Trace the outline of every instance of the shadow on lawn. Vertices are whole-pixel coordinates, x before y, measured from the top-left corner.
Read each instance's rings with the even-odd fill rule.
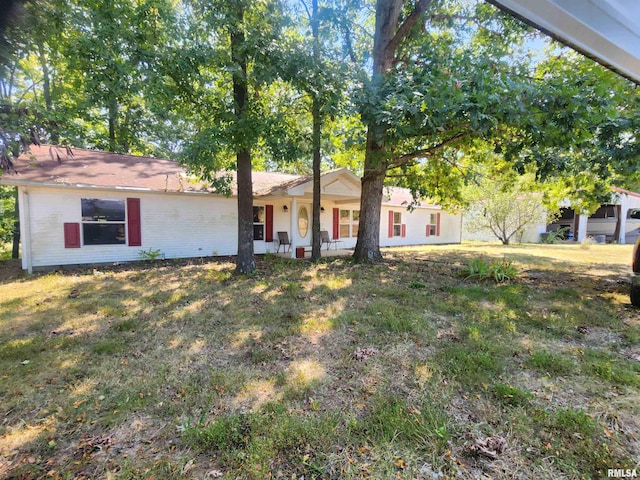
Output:
[[[163,263],[156,266],[91,271],[85,275],[55,275],[51,291],[42,291],[44,299],[21,303],[20,299],[0,302],[0,361],[3,367],[3,421],[1,433],[6,445],[0,452],[0,473],[37,477],[52,472],[62,477],[71,472],[77,475],[100,476],[109,471],[137,475],[147,468],[170,477],[186,476],[190,444],[181,442],[181,434],[216,423],[217,419],[260,412],[298,412],[301,417],[338,415],[336,437],[346,418],[353,418],[353,431],[375,439],[380,408],[388,398],[429,397],[422,389],[426,384],[435,389],[441,380],[460,381],[465,389],[482,392],[482,384],[519,365],[515,344],[491,345],[493,336],[507,332],[511,322],[528,335],[541,331],[558,338],[570,337],[578,341],[587,310],[599,310],[599,316],[589,316],[589,327],[610,327],[619,307],[615,297],[623,287],[613,282],[599,296],[601,279],[579,271],[560,283],[548,273],[526,276],[506,286],[471,282],[458,275],[464,262],[458,254],[423,257],[396,255],[379,266],[356,265],[345,259],[330,259],[317,265],[271,257],[261,258],[255,276],[234,277],[232,264],[219,262],[196,265]],[[264,465],[246,474],[258,476],[268,470],[287,469],[301,475],[310,471],[292,460],[306,455],[307,445],[285,442],[271,454],[276,465]],[[348,440],[327,439],[316,447],[330,451],[349,446],[333,444]],[[485,349],[490,364],[468,359],[473,349]],[[443,343],[439,332],[449,329],[463,344]],[[430,424],[424,438],[436,444],[435,426]],[[362,361],[358,354],[375,356],[375,362]],[[426,376],[419,368],[425,364],[434,370]],[[448,368],[448,361],[456,361],[465,368]],[[433,418],[447,418],[446,409]],[[238,446],[248,445],[241,435]]]

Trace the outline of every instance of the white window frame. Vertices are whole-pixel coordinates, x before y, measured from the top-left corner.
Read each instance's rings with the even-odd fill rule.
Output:
[[[398,211],[393,211],[393,237],[401,237],[402,235],[402,212]]]
[[[127,209],[126,200],[102,198],[85,198],[81,198],[81,216],[82,242],[83,246],[106,245],[126,245]],[[83,209],[83,203],[92,201],[105,202],[114,202],[122,205],[123,219],[121,220],[107,220],[106,218],[93,216],[94,217],[83,216],[82,213],[85,213]],[[100,226],[103,225],[109,225],[118,226],[121,231],[121,235],[114,237],[117,241],[101,242],[88,242],[88,233],[85,227],[96,226]]]
[[[338,234],[339,238],[352,238],[357,237],[358,232],[359,228],[359,222],[360,210],[346,209],[339,209],[338,222]],[[342,229],[343,225],[347,230],[347,235],[343,235]],[[343,218],[342,212],[348,212],[348,217]],[[358,219],[353,219],[356,215]]]
[[[253,217],[254,221],[253,223],[254,241],[264,241],[265,237],[266,211],[265,205],[253,205]],[[262,232],[261,238],[256,238],[255,232],[257,226],[261,226]],[[260,221],[260,210],[262,213],[261,217],[263,221]],[[256,217],[256,210],[259,213]]]

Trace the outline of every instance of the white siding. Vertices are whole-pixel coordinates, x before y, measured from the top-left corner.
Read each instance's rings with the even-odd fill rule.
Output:
[[[235,199],[208,195],[161,194],[130,191],[106,191],[83,189],[40,188],[28,187],[30,218],[32,263],[33,267],[73,264],[130,261],[140,259],[140,250],[159,250],[168,258],[179,258],[218,255],[232,255],[237,253],[237,207]],[[98,198],[120,200],[128,198],[140,198],[142,246],[132,247],[126,245],[84,245],[80,248],[64,248],[63,226],[64,222],[81,223],[81,198]]]
[[[540,240],[540,235],[546,231],[546,224],[537,224],[526,227],[521,237],[516,234],[511,240],[511,243],[519,242],[526,243],[538,243]],[[474,231],[472,232],[467,229],[463,221],[463,240],[486,242],[498,242],[499,240],[488,228],[480,231]]]
[[[380,246],[427,245],[460,243],[461,239],[461,216],[458,214],[451,214],[436,208],[417,208],[412,211],[408,211],[405,207],[393,207],[384,205],[382,208],[381,217],[380,240]],[[406,225],[406,237],[398,236],[389,237],[389,211],[401,212],[402,216],[402,224]],[[430,222],[430,215],[440,213],[440,235],[426,235],[426,227]]]
[[[237,251],[237,199],[204,194],[176,194],[157,192],[142,192],[130,190],[100,190],[96,189],[36,187],[21,188],[21,195],[28,197],[28,212],[22,212],[24,234],[29,228],[31,232],[31,267],[41,267],[76,264],[110,263],[139,260],[141,250],[158,250],[167,258],[182,258],[223,255],[235,255]],[[133,247],[126,245],[83,245],[79,248],[64,248],[64,223],[81,223],[81,198],[97,198],[115,200],[140,198],[141,229],[142,245]],[[434,210],[420,208],[410,212],[403,207],[393,209],[402,213],[406,231],[406,237],[388,237],[388,206],[382,206],[380,246],[455,243],[460,242],[460,216]],[[256,199],[254,204],[258,206],[273,205],[273,238],[277,239],[277,231],[286,231],[294,245],[309,245],[311,241],[311,224],[306,237],[301,238],[298,232],[297,209],[306,205],[311,223],[311,204],[301,199]],[[333,238],[333,208],[359,210],[359,203],[347,204],[322,201],[325,210],[321,215],[321,230],[327,230]],[[425,231],[431,213],[441,213],[440,236],[426,236]],[[256,241],[253,248],[256,254],[276,251],[277,242]],[[354,248],[356,237],[340,238],[339,248]]]

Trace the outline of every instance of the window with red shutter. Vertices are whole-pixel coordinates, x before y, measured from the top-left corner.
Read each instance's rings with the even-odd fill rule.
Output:
[[[429,219],[429,223],[426,227],[426,236],[440,236],[440,213],[435,214],[430,214]]]

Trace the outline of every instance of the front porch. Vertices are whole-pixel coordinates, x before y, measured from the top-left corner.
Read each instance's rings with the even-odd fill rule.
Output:
[[[331,249],[321,248],[321,258],[344,257],[353,255],[353,249]],[[287,252],[273,253],[273,255],[283,258],[303,259],[304,258],[296,258],[295,252]],[[310,259],[311,257],[311,249],[305,249],[304,259]]]

